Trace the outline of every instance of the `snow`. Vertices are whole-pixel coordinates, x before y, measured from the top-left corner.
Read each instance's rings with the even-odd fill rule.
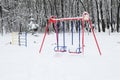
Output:
[[[118,33],[113,33],[109,35],[108,33],[96,33],[96,35],[102,54],[102,56],[100,56],[92,34],[90,32],[89,35],[85,32],[85,47],[84,55],[82,54],[71,54],[67,52],[63,53],[59,52],[58,53],[54,52],[54,47],[56,46],[55,35],[56,34],[52,33],[46,36],[45,42],[43,46],[42,52],[40,54],[39,51],[40,45],[43,37],[42,33],[38,35],[38,37],[33,36],[30,34],[28,34],[28,45],[27,47],[23,46],[13,45],[9,44],[11,40],[11,34],[7,34],[2,36],[0,36],[0,80],[120,80],[120,37],[119,39],[120,34]],[[69,49],[69,45],[71,48],[71,37],[70,39],[71,34],[70,33],[66,33],[66,43]],[[75,32],[74,39],[76,43],[75,45],[77,45],[77,35]]]

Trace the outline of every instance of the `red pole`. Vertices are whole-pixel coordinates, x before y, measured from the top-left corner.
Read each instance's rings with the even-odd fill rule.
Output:
[[[44,35],[40,48],[39,53],[41,53],[42,49],[45,39],[46,35],[48,31],[48,28],[51,22],[51,21],[50,19],[46,27]]]
[[[91,29],[96,43],[98,50],[100,55],[102,55],[100,48],[98,44],[97,39],[95,35],[94,31],[92,27],[92,23],[89,19],[90,27]]]
[[[82,54],[84,54],[84,19],[82,19]]]

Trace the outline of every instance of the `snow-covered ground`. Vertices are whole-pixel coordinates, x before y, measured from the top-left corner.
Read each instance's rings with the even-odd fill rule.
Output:
[[[102,54],[102,56],[100,56],[98,51],[92,34],[90,32],[89,36],[86,32],[85,35],[85,45],[84,50],[85,48],[84,54],[71,54],[67,52],[63,53],[58,53],[54,52],[54,47],[56,46],[55,35],[56,34],[52,33],[48,35],[47,34],[43,48],[41,53],[39,53],[39,50],[40,46],[43,36],[44,35],[40,33],[38,37],[33,36],[30,34],[28,34],[28,45],[27,47],[9,44],[11,40],[11,34],[7,34],[3,36],[0,36],[0,80],[120,80],[120,34],[118,33],[113,33],[109,36],[108,33],[96,33],[96,35]],[[70,33],[66,33],[66,43],[69,48],[71,45],[71,37],[70,39],[71,34]],[[78,34],[74,34],[74,42],[76,42],[74,46],[75,48],[77,46]]]

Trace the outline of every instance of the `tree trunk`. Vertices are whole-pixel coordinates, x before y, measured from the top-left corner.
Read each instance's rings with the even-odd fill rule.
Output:
[[[105,0],[105,4],[106,4],[105,8],[106,14],[106,24],[108,30],[110,27],[110,19],[109,6],[109,2],[106,0]]]
[[[92,5],[93,1],[94,0],[91,0],[90,2],[91,6],[90,4],[91,8],[91,11],[92,23],[95,24],[94,12],[93,3]]]
[[[113,16],[112,7],[112,0],[111,1],[111,31],[112,33],[114,29],[113,28],[113,24],[112,26],[113,21],[113,17],[112,14]]]
[[[56,14],[57,18],[59,15],[58,16],[57,4],[57,0],[54,0],[54,5],[55,3],[54,7]]]
[[[3,36],[3,21],[2,17],[3,19],[2,14],[2,6],[0,6],[0,11],[1,23],[1,32]]]
[[[46,4],[46,0],[43,0],[44,8],[44,13],[45,11],[44,17],[47,18],[47,13],[46,9],[47,11]]]
[[[98,27],[98,32],[101,32],[100,25],[99,12],[98,4],[97,0],[95,0],[96,4],[97,13],[97,17]]]
[[[64,0],[61,0],[61,9],[62,17],[64,17]]]
[[[81,0],[79,0],[82,5],[84,9],[84,11],[88,11],[87,10],[84,4]]]
[[[120,24],[119,26],[120,22],[120,0],[118,0],[119,4],[118,3],[117,14],[117,32],[119,32]]]
[[[102,30],[104,33],[105,31],[105,22],[103,16],[103,12],[102,8],[103,4],[102,6],[102,1],[100,1],[100,8],[101,18]]]

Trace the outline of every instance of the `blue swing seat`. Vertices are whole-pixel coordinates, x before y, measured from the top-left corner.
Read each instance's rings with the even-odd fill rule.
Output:
[[[80,54],[81,53],[80,48],[78,48],[74,51],[70,51],[70,50],[69,48],[69,53],[78,54]]]
[[[54,46],[54,51],[57,52],[66,52],[67,50],[67,46],[56,46],[55,48]]]

